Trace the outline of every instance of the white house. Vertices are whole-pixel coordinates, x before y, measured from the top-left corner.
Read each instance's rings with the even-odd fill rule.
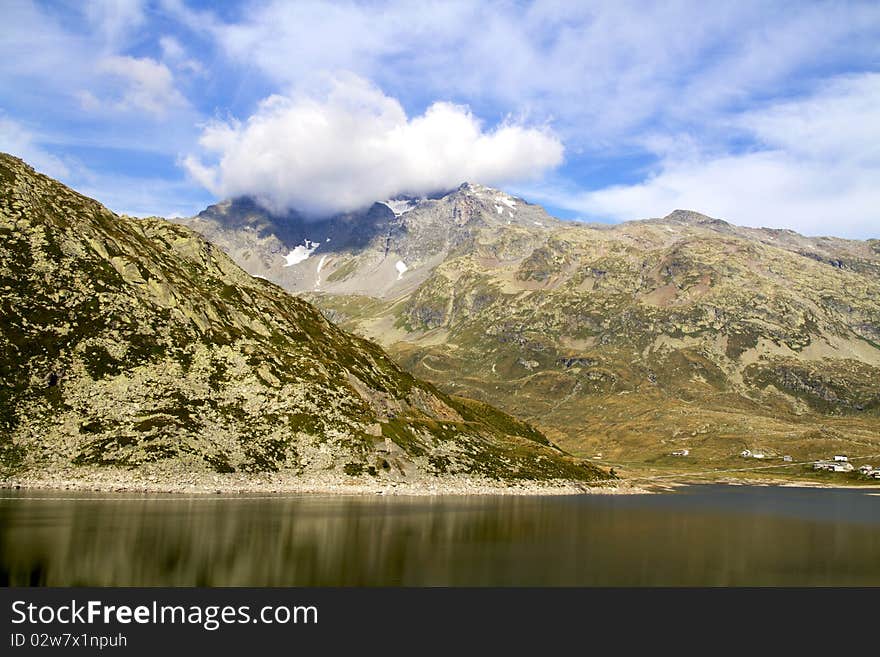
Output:
[[[744,458],[748,458],[751,457],[752,453],[749,449],[744,449],[740,454],[740,456]]]
[[[790,455],[784,455],[782,458],[784,462],[793,462],[793,457]]]
[[[677,450],[672,452],[672,456],[688,456],[689,454],[689,449],[680,449],[682,450]]]
[[[832,459],[836,462],[848,462],[848,456],[844,455],[835,455]]]

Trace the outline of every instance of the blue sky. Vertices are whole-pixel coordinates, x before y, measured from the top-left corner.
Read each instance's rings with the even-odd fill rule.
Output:
[[[483,2],[268,2],[205,3],[184,0],[53,2],[6,1],[3,6],[5,28],[0,36],[0,146],[122,213],[189,216],[220,197],[248,193],[276,211],[293,206],[317,213],[346,209],[399,193],[422,193],[468,180],[502,187],[567,218],[614,221],[664,215],[676,208],[692,209],[745,225],[791,228],[809,234],[880,238],[880,4],[873,2]]]

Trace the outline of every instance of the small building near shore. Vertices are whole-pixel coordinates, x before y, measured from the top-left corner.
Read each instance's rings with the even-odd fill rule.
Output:
[[[844,455],[835,455],[832,459],[836,462],[848,462],[848,456]]]
[[[813,465],[813,469],[818,471],[841,472],[849,472],[855,470],[852,464],[846,461],[820,461],[815,462]]]

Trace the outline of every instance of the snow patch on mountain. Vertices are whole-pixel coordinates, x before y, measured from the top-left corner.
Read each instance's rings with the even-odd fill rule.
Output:
[[[286,255],[284,257],[286,262],[282,267],[290,267],[306,260],[320,245],[318,242],[313,242],[307,239],[306,238],[303,245],[298,245]]]
[[[315,289],[319,288],[321,280],[320,277],[321,272],[324,266],[328,256],[324,254],[319,261],[317,266],[315,283],[314,285]]]

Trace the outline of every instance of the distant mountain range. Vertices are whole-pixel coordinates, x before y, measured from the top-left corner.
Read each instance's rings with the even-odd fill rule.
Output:
[[[140,219],[119,216],[6,154],[0,157],[0,474],[63,472],[76,479],[78,468],[111,466],[129,471],[148,470],[166,477],[196,473],[285,473],[403,481],[459,474],[502,480],[598,480],[607,474],[558,450],[537,430],[483,403],[447,394],[401,370],[377,345],[339,329],[311,305],[272,283],[250,276],[221,251],[188,228],[158,218]],[[294,248],[301,238],[264,236],[264,227],[253,228],[244,219],[225,233],[242,244],[230,251],[244,263],[256,264],[244,252],[271,253],[284,239]],[[291,273],[314,269],[320,253],[316,252],[290,269]],[[333,236],[354,250],[361,224],[346,237],[342,230]],[[229,218],[256,208],[239,203],[230,206]],[[377,226],[395,216],[373,211]],[[284,252],[278,250],[276,266],[283,277]],[[334,262],[325,273],[340,273],[340,263]],[[422,260],[403,253],[416,268]]]
[[[583,456],[642,463],[662,462],[673,450],[690,449],[690,458],[723,461],[747,449],[808,459],[836,450],[880,453],[880,242],[804,236],[785,230],[743,228],[693,212],[678,210],[663,218],[608,225],[560,221],[524,200],[478,184],[467,184],[433,199],[388,199],[360,212],[311,221],[295,212],[276,217],[246,198],[220,203],[183,222],[219,246],[250,273],[266,278],[313,302],[338,325],[381,343],[411,374],[429,380],[448,392],[486,401],[534,424],[564,448]]]

